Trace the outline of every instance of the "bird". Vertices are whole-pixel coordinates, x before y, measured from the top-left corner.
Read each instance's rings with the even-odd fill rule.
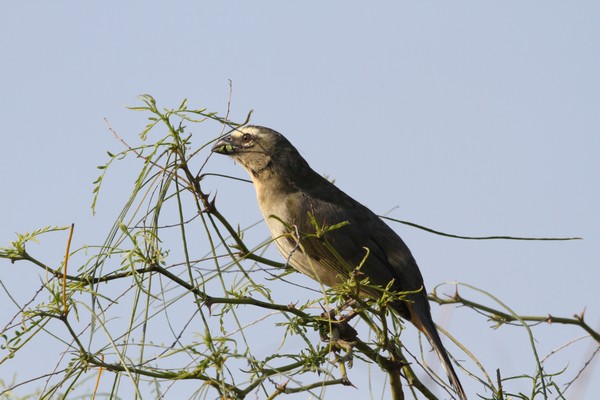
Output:
[[[382,290],[375,290],[377,286],[399,292],[409,292],[405,300],[396,299],[390,305],[400,316],[409,321],[424,334],[437,354],[452,386],[461,400],[468,399],[443,345],[432,316],[421,272],[410,250],[400,236],[372,211],[348,195],[327,179],[313,170],[298,151],[284,135],[265,126],[247,125],[238,128],[216,140],[211,152],[229,156],[249,173],[255,188],[259,207],[278,250],[292,267],[323,285],[331,287],[347,281],[354,269],[360,265],[360,273],[368,278],[369,284],[360,286],[366,297],[377,298],[382,295]]]

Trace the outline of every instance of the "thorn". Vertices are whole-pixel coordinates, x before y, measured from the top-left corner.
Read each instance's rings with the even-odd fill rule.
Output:
[[[204,304],[207,308],[209,313],[209,316],[212,316],[212,298],[208,296],[207,297],[205,301],[204,300]]]
[[[342,378],[342,384],[345,386],[350,386],[354,388],[358,388],[346,377]]]
[[[456,302],[460,301],[461,298],[458,292],[458,287],[456,287],[455,292],[453,296],[450,298],[454,301],[458,301]]]
[[[321,302],[319,302],[319,306],[320,306],[323,312],[322,311],[321,317],[326,317],[326,316],[330,317],[330,313],[326,312],[328,311],[326,310]]]
[[[287,386],[290,381],[290,379],[289,379],[284,383],[276,385],[276,390],[280,393],[285,393]]]
[[[217,192],[215,192],[215,194],[213,197],[213,199],[208,201],[208,207],[209,205],[208,212],[210,213],[214,212],[216,209],[216,202]]]

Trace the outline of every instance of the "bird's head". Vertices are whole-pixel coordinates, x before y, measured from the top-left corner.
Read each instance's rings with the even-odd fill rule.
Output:
[[[281,134],[269,128],[257,126],[245,126],[218,140],[212,148],[212,152],[230,156],[239,163],[254,177],[258,174],[274,166],[278,169],[282,167],[287,167],[290,162],[305,162],[288,140]]]

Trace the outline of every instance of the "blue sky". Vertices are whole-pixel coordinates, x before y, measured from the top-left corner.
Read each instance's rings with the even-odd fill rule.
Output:
[[[134,142],[145,118],[124,107],[139,104],[138,95],[149,92],[164,106],[175,106],[185,97],[194,105],[225,113],[232,80],[231,117],[240,120],[253,108],[253,123],[268,126],[286,134],[316,170],[336,179],[337,185],[377,213],[462,235],[581,236],[585,240],[574,242],[463,241],[438,237],[402,225],[393,225],[414,252],[430,291],[438,282],[463,281],[493,293],[522,314],[568,316],[586,309],[586,320],[596,328],[600,319],[598,304],[600,227],[600,112],[600,5],[596,2],[418,2],[222,2],[133,2],[126,4],[56,2],[4,4],[0,19],[0,92],[2,196],[0,211],[0,246],[13,239],[14,234],[43,226],[77,224],[76,244],[101,242],[128,190],[131,176],[112,175],[111,193],[102,197],[97,217],[90,214],[92,183],[99,173],[96,167],[106,161],[105,151],[122,149],[105,125],[104,118],[125,138]],[[434,320],[448,318],[448,328],[479,356],[488,368],[517,369],[528,342],[514,327],[491,331],[486,322],[464,308],[449,312],[434,306]],[[221,207],[235,215],[243,226],[261,218],[250,185],[235,187],[235,201],[224,196]],[[25,266],[1,262],[0,280],[25,298],[38,276]],[[577,329],[554,325],[538,327],[541,352],[546,354],[583,333]],[[590,340],[559,357],[555,365],[580,364],[593,344]],[[212,157],[209,169],[245,178],[243,170],[223,157]],[[570,397],[590,399],[600,388],[597,364],[588,378],[587,392]],[[39,248],[59,262],[61,252],[48,245]],[[214,189],[227,194],[226,182],[213,182]],[[362,398],[359,391],[341,391],[348,398]],[[234,214],[239,201],[247,205],[244,213]],[[206,132],[206,141],[220,132]]]

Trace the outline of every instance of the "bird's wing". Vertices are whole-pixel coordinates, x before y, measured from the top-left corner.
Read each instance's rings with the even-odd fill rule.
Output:
[[[393,230],[371,211],[351,198],[328,182],[328,186],[310,193],[296,193],[296,211],[293,216],[293,223],[297,226],[300,233],[303,250],[307,255],[344,276],[348,276],[351,271],[362,264],[361,272],[368,276],[371,283],[385,287],[390,281],[394,280],[392,288],[397,291],[413,291],[422,288],[423,280],[417,265],[409,249],[402,240]],[[318,238],[318,231],[325,232]]]
[[[393,230],[371,211],[345,194],[334,186],[314,185],[315,189],[308,193],[300,191],[288,195],[287,200],[288,222],[291,235],[287,237],[288,252],[291,247],[303,253],[303,257],[290,257],[295,267],[322,283],[330,285],[343,280],[357,267],[362,264],[360,271],[369,278],[371,284],[378,285],[384,288],[393,280],[391,290],[398,292],[415,292],[407,296],[409,301],[395,301],[391,305],[401,316],[410,321],[427,337],[432,346],[438,354],[451,382],[462,400],[466,400],[466,396],[431,317],[430,308],[421,273],[408,247]],[[378,297],[382,292],[370,289],[363,291],[369,296]]]

